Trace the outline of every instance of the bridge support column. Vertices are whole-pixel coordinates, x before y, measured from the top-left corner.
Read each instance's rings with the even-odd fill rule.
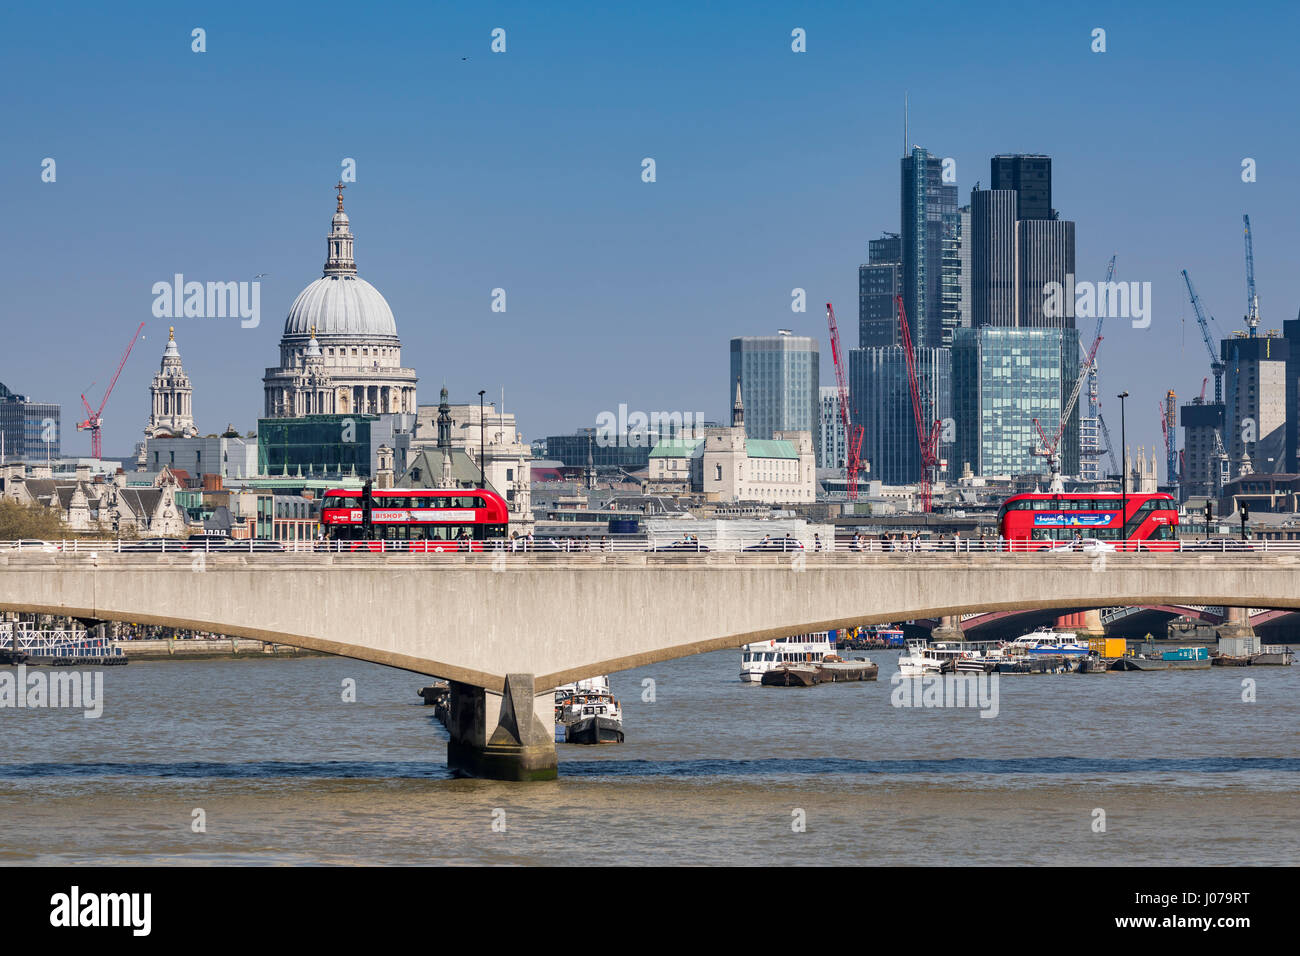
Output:
[[[504,693],[500,695],[471,685],[452,682],[449,725],[448,766],[457,775],[509,781],[551,780],[557,778],[557,759],[554,741],[554,696],[552,692],[536,695],[533,674],[510,674],[505,677]]]
[[[1255,634],[1249,620],[1249,609],[1241,607],[1226,607],[1226,619],[1216,629],[1217,638],[1221,641],[1225,639],[1240,638],[1255,638]]]
[[[1081,637],[1094,637],[1103,635],[1104,631],[1098,608],[1060,616],[1056,619],[1055,629],[1059,631],[1069,631],[1077,634]]]
[[[931,641],[964,641],[964,633],[961,628],[959,618],[954,615],[945,615],[940,618],[939,626],[931,630]]]

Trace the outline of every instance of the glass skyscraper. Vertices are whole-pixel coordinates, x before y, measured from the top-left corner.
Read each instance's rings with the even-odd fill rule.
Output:
[[[0,434],[4,434],[4,460],[15,462],[40,463],[60,456],[60,408],[58,404],[32,402],[29,397],[13,393],[0,382]]]
[[[920,454],[903,347],[882,347],[851,350],[849,354],[850,398],[853,424],[864,427],[861,459],[870,465],[864,479],[881,481],[891,486],[917,482],[921,476]],[[923,406],[923,420],[927,427],[936,419],[940,421],[951,418],[950,395],[951,350],[944,348],[916,348],[917,379]],[[949,446],[941,443],[939,458],[949,459]]]
[[[1043,446],[1034,423],[1035,417],[1050,439],[1059,428],[1062,403],[1077,376],[1079,367],[1078,346],[1074,333],[1063,329],[985,328],[959,330],[954,342],[952,380],[956,441],[954,469],[959,473],[967,463],[975,474],[985,476],[1047,474],[1046,458],[1033,454]],[[1058,464],[1063,475],[1077,474],[1079,464],[1078,409],[1077,403],[1058,446]]]
[[[820,460],[820,414],[819,345],[813,338],[782,333],[774,336],[755,336],[735,337],[730,340],[730,371],[725,408],[731,410],[735,397],[736,380],[740,380],[747,437],[753,439],[771,439],[775,430],[802,430],[810,432]]]
[[[840,399],[838,386],[820,386],[820,445],[817,467],[827,469],[846,468],[848,453],[846,436],[840,409]]]
[[[1019,218],[1023,220],[1056,219],[1052,204],[1051,158],[1045,155],[1031,154],[995,155],[990,162],[990,188],[994,190],[1014,190],[1017,194]]]
[[[951,343],[952,333],[959,321],[959,247],[957,241],[960,230],[956,183],[943,183],[943,160],[915,146],[910,155],[901,159],[901,249],[903,297],[913,343],[917,348],[942,346]]]
[[[901,240],[898,234],[886,234],[883,238],[869,241],[869,263],[859,267],[859,331],[858,348],[900,345],[896,303],[896,297],[902,292],[901,265]]]
[[[1068,294],[1068,275],[1073,274],[1075,263],[1075,222],[1060,220],[1022,220],[1016,223],[1018,268],[1017,325],[1021,327],[1042,327],[1075,328],[1075,319],[1072,308],[1062,308],[1063,316],[1048,316],[1045,312],[1046,290],[1050,282],[1059,283],[1063,296]]]
[[[1017,213],[1015,192],[1010,190],[974,190],[971,194],[971,327],[1016,327],[1016,225]]]

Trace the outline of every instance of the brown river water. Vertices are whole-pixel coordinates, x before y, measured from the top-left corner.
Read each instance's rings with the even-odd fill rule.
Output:
[[[452,779],[446,769],[446,733],[416,695],[421,676],[336,658],[136,663],[103,670],[103,716],[87,720],[80,709],[2,709],[0,863],[193,864],[920,864],[1294,864],[1300,861],[1300,667],[1102,675],[1006,675],[998,683],[998,716],[983,719],[978,709],[893,706],[896,651],[869,653],[881,666],[879,682],[785,689],[741,684],[738,651],[712,653],[610,676],[624,707],[627,743],[596,748],[559,745],[560,780],[527,785]],[[1254,702],[1242,701],[1244,679],[1254,680]],[[356,702],[342,700],[348,679],[355,681]]]

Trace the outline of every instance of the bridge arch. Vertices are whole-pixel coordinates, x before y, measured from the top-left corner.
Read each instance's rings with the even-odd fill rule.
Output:
[[[560,683],[766,639],[816,630],[960,614],[977,608],[986,613],[1140,605],[1180,608],[1192,604],[1300,609],[1300,554],[1110,554],[1103,563],[1088,555],[772,554],[343,555],[323,554],[210,555],[197,569],[187,555],[29,553],[0,555],[0,609],[179,626],[280,643],[434,675],[501,693],[507,674],[533,674],[539,693]]]

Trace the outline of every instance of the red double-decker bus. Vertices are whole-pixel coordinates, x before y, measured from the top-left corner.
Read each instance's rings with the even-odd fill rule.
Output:
[[[477,489],[409,489],[387,488],[370,492],[368,524],[364,491],[341,489],[327,491],[322,501],[322,523],[329,540],[342,542],[341,550],[444,552],[483,550],[485,541],[503,539],[507,536],[508,512],[506,501],[493,491]]]
[[[1119,550],[1172,550],[1177,547],[1178,505],[1167,493],[1131,494],[1124,496],[1117,492],[1102,493],[1022,494],[1009,497],[998,512],[999,533],[1009,550],[1046,550],[1080,539],[1097,539]]]

